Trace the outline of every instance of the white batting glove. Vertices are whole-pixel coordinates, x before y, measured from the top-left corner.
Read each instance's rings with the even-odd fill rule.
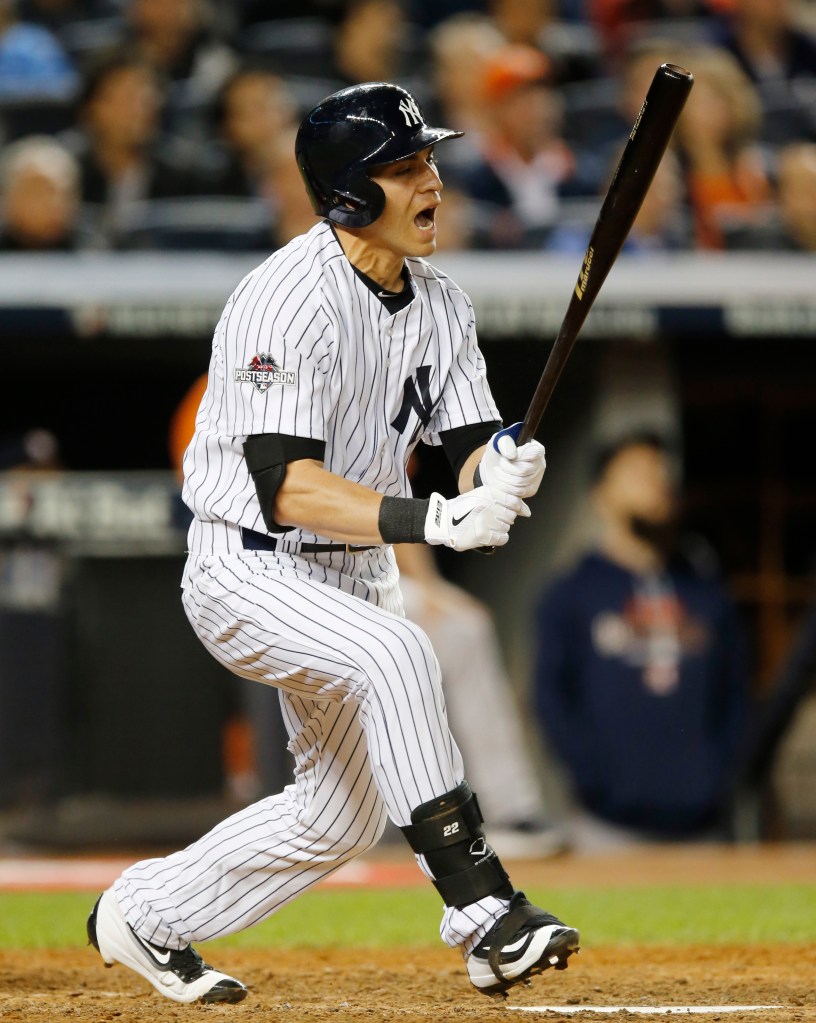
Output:
[[[478,477],[481,484],[497,488],[521,498],[533,497],[539,488],[546,468],[545,448],[534,439],[517,447],[516,441],[523,423],[517,423],[496,433],[490,438],[478,467]]]
[[[480,547],[496,547],[505,545],[509,538],[509,530],[517,516],[528,517],[531,511],[519,497],[495,488],[480,486],[469,492],[448,500],[437,493],[431,494],[429,509],[425,523],[425,540],[432,545],[446,545],[457,551],[469,550]]]

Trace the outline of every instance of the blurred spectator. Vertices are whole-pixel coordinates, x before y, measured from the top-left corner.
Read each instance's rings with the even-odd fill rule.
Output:
[[[759,700],[751,725],[734,786],[746,806],[753,809],[754,838],[780,837],[772,832],[777,821],[764,819],[767,815],[766,796],[772,794],[775,770],[785,743],[796,726],[798,718],[806,712],[807,705],[816,687],[816,600],[812,599],[801,620],[770,687]]]
[[[206,130],[208,108],[238,61],[233,49],[220,39],[215,15],[220,8],[204,0],[125,0],[126,29],[121,45],[150,65],[157,74],[162,92],[162,127],[165,132],[201,140]]]
[[[392,81],[398,78],[403,85],[405,75],[400,75],[400,61],[403,43],[409,35],[409,26],[400,3],[396,0],[347,0],[342,16],[334,31],[334,76],[343,84],[353,84],[374,81]]]
[[[725,247],[728,232],[763,220],[767,215],[767,204],[772,200],[772,191],[761,154],[756,144],[761,115],[761,106],[755,89],[733,56],[724,50],[698,48],[689,54],[689,66],[694,68],[695,83],[677,127],[675,136],[686,166],[687,186],[694,216],[697,244],[703,249],[720,249]]]
[[[440,170],[447,186],[458,179],[458,172],[480,162],[483,132],[485,128],[485,104],[483,90],[486,61],[507,43],[492,20],[485,15],[474,13],[463,13],[454,16],[435,27],[427,36],[432,57],[431,79],[433,87],[430,101],[423,106],[429,123],[445,125],[466,132],[458,145],[440,154],[443,161]]]
[[[673,152],[668,151],[664,155],[631,229],[629,236],[624,244],[624,251],[631,254],[644,255],[657,251],[675,251],[690,248],[693,241],[684,202],[685,196],[683,177],[679,161]]]
[[[499,30],[510,43],[533,46],[545,53],[551,63],[551,79],[557,84],[595,77],[599,72],[599,43],[596,31],[581,18],[575,18],[576,7],[556,0],[489,0],[487,7]]]
[[[160,139],[159,124],[161,97],[157,76],[152,68],[140,58],[121,52],[103,57],[89,72],[84,83],[79,112],[79,131],[65,138],[73,147],[80,163],[80,184],[82,201],[96,209],[96,227],[101,243],[118,244],[122,232],[130,221],[135,205],[145,200],[200,194],[204,189],[203,175],[194,150],[177,141]]]
[[[272,178],[281,153],[280,135],[294,124],[294,104],[282,80],[267,70],[250,68],[236,71],[222,87],[215,110],[215,118],[219,134],[226,147],[223,164],[208,189],[221,195],[262,197],[276,204]]]
[[[777,201],[766,222],[730,232],[728,239],[729,247],[735,249],[773,250],[816,253],[816,144],[804,142],[783,147],[778,154],[776,174]]]
[[[545,589],[533,621],[537,645],[534,688],[541,726],[569,776],[577,804],[572,838],[579,848],[648,840],[725,837],[732,775],[743,736],[749,686],[743,636],[733,604],[711,568],[711,556],[683,555],[678,543],[680,511],[675,462],[661,437],[638,431],[609,444],[598,456],[593,479],[593,497],[601,525],[598,547]]]
[[[281,246],[312,228],[316,222],[316,216],[303,184],[303,180],[294,155],[296,130],[292,127],[277,137],[277,154],[273,164],[270,182],[275,197],[275,217],[274,232],[276,244]]]
[[[79,209],[79,168],[76,160],[67,149],[48,136],[30,136],[7,147],[0,160],[0,190],[2,217],[0,224],[0,249],[7,251],[54,251],[75,249],[79,243],[78,221]]]
[[[0,0],[0,99],[40,98],[61,99],[72,97],[78,84],[78,77],[57,37],[44,27],[19,20],[16,0]]]
[[[212,29],[212,10],[204,0],[128,0],[126,10],[131,33],[129,44],[133,51],[147,62],[169,83],[184,83],[201,102],[213,97],[235,66],[235,57],[230,47],[218,40]]]
[[[58,440],[50,430],[40,427],[36,427],[22,432],[3,435],[0,439],[0,472],[31,473],[44,473],[62,470],[62,464]]]
[[[556,0],[489,0],[488,10],[499,30],[509,43],[544,48],[546,32],[556,14]]]
[[[623,253],[636,256],[660,252],[684,250],[690,248],[693,240],[684,201],[684,186],[682,173],[678,158],[669,150],[661,161],[622,249]],[[562,221],[549,238],[547,248],[553,251],[581,255],[585,252],[606,186],[604,186],[597,205],[593,204],[589,217],[577,224],[562,216]]]
[[[506,45],[486,61],[483,83],[486,123],[480,160],[470,168],[463,169],[460,184],[470,197],[481,204],[487,224],[485,245],[492,248],[538,247],[543,245],[557,219],[560,193],[568,189],[575,172],[574,157],[560,135],[560,110],[558,98],[549,83],[549,64],[546,57],[534,48],[518,45]]]
[[[816,144],[803,144],[785,147],[779,154],[777,169],[777,184],[780,221],[786,236],[787,245],[790,249],[808,252],[816,252]]]
[[[203,373],[195,379],[183,396],[172,415],[168,431],[168,449],[172,465],[180,483],[183,478],[182,464],[185,451],[194,433],[196,416],[205,393],[207,381],[207,373]],[[190,515],[188,511],[187,520],[189,525]]]
[[[483,87],[487,62],[506,42],[493,21],[482,14],[465,13],[450,18],[436,27],[428,36],[433,58],[433,77],[434,93],[432,123],[450,125],[468,133],[463,144],[473,143],[472,135],[481,131],[484,124]]]
[[[733,0],[721,17],[713,34],[715,42],[732,52],[745,72],[758,87],[765,111],[764,137],[776,144],[794,141],[802,137],[816,139],[816,37],[805,26],[798,23],[796,12],[801,5],[785,0]]]

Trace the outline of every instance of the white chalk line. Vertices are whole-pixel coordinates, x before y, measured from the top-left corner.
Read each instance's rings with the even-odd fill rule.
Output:
[[[614,1013],[625,1012],[635,1014],[678,1014],[716,1014],[783,1009],[784,1005],[771,1005],[681,1006],[627,1006],[623,1005],[605,1006],[572,1005],[562,1006],[517,1006],[507,1007],[512,1011],[567,1014],[590,1013]]]

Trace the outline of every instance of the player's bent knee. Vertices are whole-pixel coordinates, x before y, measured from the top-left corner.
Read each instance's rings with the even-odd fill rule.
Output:
[[[398,620],[394,625],[386,657],[376,657],[373,662],[369,654],[361,664],[367,665],[358,682],[364,688],[379,689],[383,686],[390,688],[395,677],[399,677],[402,686],[416,687],[421,690],[437,690],[441,685],[438,662],[430,639],[420,627],[406,620]]]
[[[366,806],[364,818],[367,823],[362,832],[348,826],[348,821],[342,816],[333,827],[321,828],[317,840],[322,848],[324,844],[330,849],[332,859],[350,860],[366,852],[375,846],[382,836],[388,819],[384,804],[381,799],[371,813]]]
[[[404,652],[397,655],[404,657],[410,663],[415,664],[422,660],[427,661],[432,661],[434,657],[433,647],[431,640],[424,630],[417,624],[407,619],[401,619],[396,622],[395,638],[399,640],[399,644]]]

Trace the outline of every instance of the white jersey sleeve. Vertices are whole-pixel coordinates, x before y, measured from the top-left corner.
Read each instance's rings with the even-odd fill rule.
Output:
[[[312,295],[304,294],[293,281],[289,292],[267,280],[266,287],[248,286],[243,290],[225,319],[214,349],[221,353],[225,366],[224,392],[225,406],[221,422],[222,430],[238,437],[266,433],[280,433],[324,440],[325,434],[322,394],[330,359],[328,319]]]

